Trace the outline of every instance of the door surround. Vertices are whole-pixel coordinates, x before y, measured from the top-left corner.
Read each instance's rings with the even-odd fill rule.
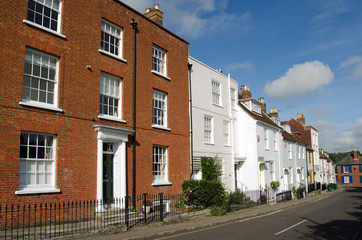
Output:
[[[97,201],[103,201],[103,143],[108,142],[113,143],[114,152],[113,167],[114,174],[113,177],[113,194],[116,199],[120,198],[124,198],[126,195],[127,178],[126,171],[126,163],[127,159],[126,154],[126,144],[128,141],[128,136],[132,134],[134,131],[126,129],[116,127],[112,127],[103,125],[93,125],[93,127],[97,133]]]

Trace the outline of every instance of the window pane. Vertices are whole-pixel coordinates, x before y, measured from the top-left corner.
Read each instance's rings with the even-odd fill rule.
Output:
[[[27,158],[27,147],[25,146],[20,146],[20,158]]]

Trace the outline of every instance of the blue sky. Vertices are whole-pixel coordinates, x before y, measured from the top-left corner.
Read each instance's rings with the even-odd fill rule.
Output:
[[[352,0],[306,0],[302,1],[280,0],[271,1],[267,0],[185,0],[181,1],[171,0],[125,0],[124,2],[143,14],[146,8],[158,3],[164,14],[164,26],[190,43],[190,55],[214,68],[221,68],[225,74],[230,73],[232,78],[239,82],[239,86],[248,85],[254,98],[264,97],[267,105],[268,113],[271,107],[277,108],[282,121],[297,117],[297,113],[303,113],[306,119],[306,124],[314,126],[319,132],[320,148],[330,152],[341,152],[350,151],[355,148],[362,152],[362,1]]]

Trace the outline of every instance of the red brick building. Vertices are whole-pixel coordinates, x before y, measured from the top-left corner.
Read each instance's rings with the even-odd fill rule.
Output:
[[[181,193],[181,183],[190,176],[189,110],[188,71],[188,43],[162,26],[162,13],[157,7],[148,9],[147,17],[117,0],[102,0],[89,2],[85,0],[16,0],[12,1],[0,1],[1,60],[0,73],[0,202],[14,202],[119,198],[128,195],[146,193]]]
[[[336,164],[337,180],[338,184],[345,186],[362,186],[362,163],[358,154],[357,150],[355,150],[349,155],[348,155]]]

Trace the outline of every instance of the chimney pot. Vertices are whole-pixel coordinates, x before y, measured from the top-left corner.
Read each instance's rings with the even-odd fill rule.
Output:
[[[161,26],[163,26],[163,13],[160,9],[159,11],[159,4],[155,4],[153,8],[146,8],[146,13],[144,15],[157,24]]]
[[[354,149],[353,152],[354,160],[358,160],[357,151],[357,149]]]

